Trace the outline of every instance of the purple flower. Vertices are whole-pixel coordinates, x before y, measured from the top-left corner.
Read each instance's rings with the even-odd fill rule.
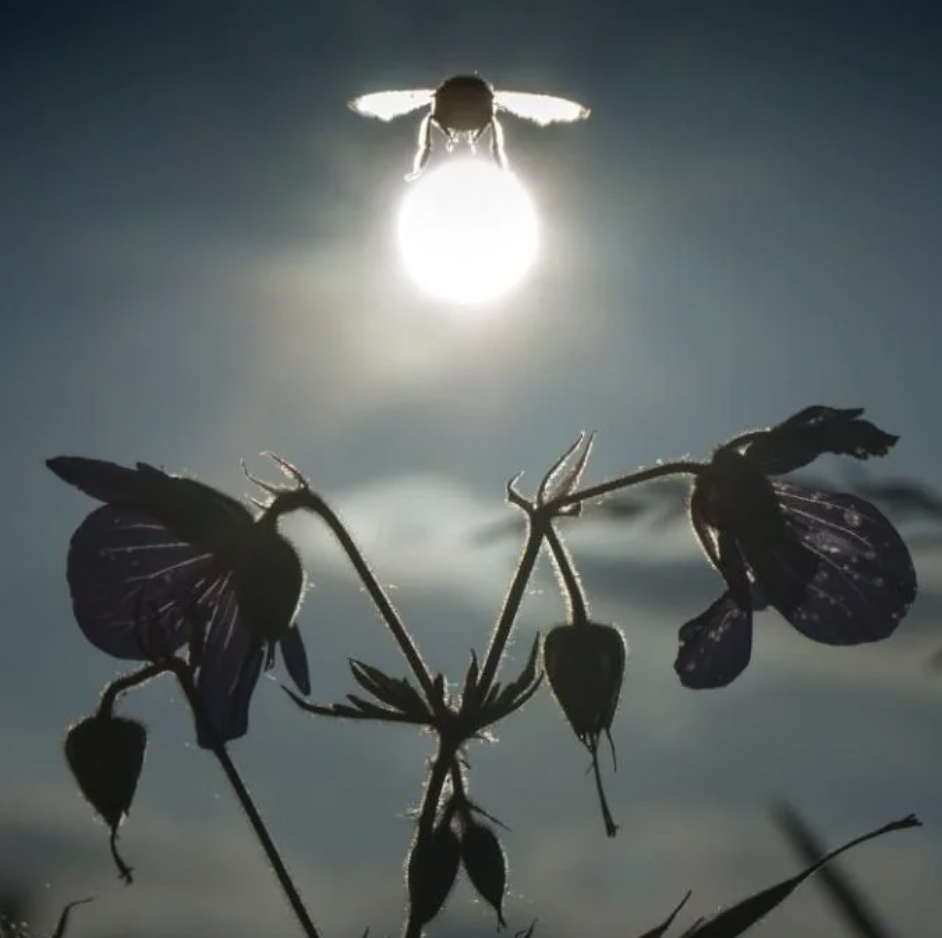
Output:
[[[146,661],[176,653],[186,645],[209,734],[197,719],[198,743],[205,748],[246,734],[249,704],[263,665],[271,668],[279,645],[288,672],[301,693],[310,693],[307,656],[295,621],[302,597],[304,577],[297,553],[277,530],[277,516],[292,508],[290,498],[278,495],[257,518],[240,502],[195,480],[170,475],[141,462],[134,469],[83,457],[57,457],[46,462],[55,475],[105,504],[92,512],[73,534],[68,554],[67,573],[75,617],[86,638],[96,647],[117,658]]]
[[[683,685],[695,689],[722,687],[732,682],[747,666],[751,657],[753,611],[772,606],[800,633],[817,642],[833,645],[852,645],[883,640],[893,633],[917,594],[916,578],[909,550],[893,526],[872,504],[855,496],[809,490],[768,477],[802,467],[823,453],[849,454],[861,458],[885,454],[897,439],[858,417],[863,411],[810,407],[770,430],[747,434],[717,449],[709,466],[694,480],[689,513],[695,533],[708,557],[726,581],[727,589],[707,610],[681,627],[675,669]]]

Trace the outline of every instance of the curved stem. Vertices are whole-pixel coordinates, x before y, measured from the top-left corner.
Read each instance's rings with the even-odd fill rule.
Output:
[[[556,568],[563,583],[568,601],[568,612],[570,620],[575,626],[589,622],[587,597],[574,567],[572,560],[566,547],[555,528],[550,525],[547,528],[545,536],[550,548]]]
[[[182,660],[174,671],[196,720],[200,722],[211,741],[211,750],[220,764],[271,865],[291,907],[307,938],[321,938],[308,913],[301,898],[247,789],[224,744],[218,741],[206,718],[191,675]]]
[[[306,506],[324,520],[337,539],[377,608],[396,640],[414,675],[421,686],[430,704],[435,707],[436,697],[433,686],[433,678],[421,657],[418,649],[382,587],[376,579],[369,566],[340,519],[321,497],[310,491]]]
[[[656,479],[678,474],[699,475],[707,468],[706,463],[684,460],[661,464],[582,489],[572,492],[551,502],[557,510],[566,506],[579,503]]]
[[[100,697],[98,711],[100,716],[111,717],[115,702],[120,695],[136,686],[140,685],[163,673],[175,669],[164,663],[156,663],[146,666],[126,676],[119,678],[107,685]]]

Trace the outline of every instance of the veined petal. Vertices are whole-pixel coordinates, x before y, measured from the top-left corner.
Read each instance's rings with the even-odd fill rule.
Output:
[[[305,649],[299,628],[295,625],[288,629],[280,641],[281,650],[286,669],[293,682],[302,694],[306,696],[310,694],[311,689],[308,662]]]
[[[764,582],[770,603],[798,630],[815,641],[836,645],[848,645],[879,641],[892,634],[915,598],[917,590],[916,576],[908,548],[890,522],[869,502],[852,495],[815,492],[777,481],[774,485],[779,502],[806,553],[815,558],[818,568],[799,602],[789,605],[780,603]]]
[[[190,633],[190,615],[212,601],[219,568],[211,555],[179,539],[158,522],[134,509],[105,505],[90,514],[72,536],[68,555],[67,574],[76,620],[89,642],[109,654],[122,659],[149,660],[154,649],[143,645],[158,642],[162,653],[171,653],[184,644]]]
[[[234,592],[228,589],[213,609],[211,617],[206,624],[205,643],[201,653],[196,688],[203,708],[203,712],[217,740],[223,743],[242,736],[247,732],[249,704],[260,673],[264,656],[264,648],[241,623],[239,609]],[[212,740],[197,720],[197,741],[202,748],[210,748]]]
[[[679,629],[679,646],[674,668],[683,686],[693,689],[711,689],[727,686],[745,670],[751,658],[752,638],[752,611],[739,606],[727,591],[703,613]]]
[[[719,570],[727,584],[731,598],[736,604],[744,609],[752,609],[752,588],[747,573],[746,564],[741,545],[733,534],[722,530],[719,534]]]

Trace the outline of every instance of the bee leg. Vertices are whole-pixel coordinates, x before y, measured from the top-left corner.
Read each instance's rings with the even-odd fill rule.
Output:
[[[470,133],[468,138],[470,149],[473,155],[477,153],[477,145],[486,129],[488,125],[486,124],[477,130]]]
[[[493,117],[490,123],[492,132],[491,137],[491,151],[497,165],[502,169],[508,169],[504,148],[504,136],[502,127],[497,118]]]
[[[419,177],[424,169],[431,155],[432,141],[432,118],[430,113],[421,121],[418,138],[418,147],[414,161],[413,170],[405,177],[406,181],[411,181]]]

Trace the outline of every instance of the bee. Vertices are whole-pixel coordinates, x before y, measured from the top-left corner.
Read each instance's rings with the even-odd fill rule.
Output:
[[[495,90],[494,86],[476,74],[461,74],[447,78],[435,89],[397,90],[365,94],[349,102],[349,107],[358,114],[388,121],[425,107],[429,109],[420,125],[417,149],[412,172],[405,177],[410,181],[421,175],[432,153],[433,126],[444,136],[446,149],[451,152],[459,142],[465,142],[475,153],[477,144],[486,131],[490,130],[490,151],[497,165],[506,168],[503,130],[497,116],[498,112],[504,111],[542,126],[553,123],[583,120],[589,116],[590,109],[570,100],[549,95]]]

